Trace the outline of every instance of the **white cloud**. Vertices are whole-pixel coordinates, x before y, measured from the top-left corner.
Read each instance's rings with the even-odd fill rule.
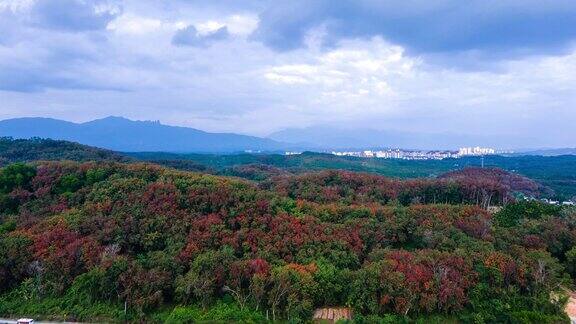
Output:
[[[195,25],[196,29],[197,29],[199,34],[202,35],[207,35],[212,33],[226,26],[225,24],[220,22],[211,20],[212,21],[206,21]]]
[[[350,113],[355,113],[359,117],[373,111],[386,111],[392,107],[387,102],[396,95],[392,83],[394,79],[407,77],[418,64],[418,60],[404,56],[402,48],[388,44],[379,38],[375,38],[369,41],[363,42],[356,41],[342,43],[340,48],[335,49],[326,53],[320,52],[315,56],[311,56],[307,58],[310,62],[306,64],[287,64],[268,68],[264,72],[264,77],[280,87],[299,87],[301,96],[305,96],[308,102],[314,104],[317,110],[325,111],[325,107],[334,112],[340,112],[344,113],[343,117],[349,118]]]
[[[192,21],[188,24],[194,25],[200,35],[208,35],[215,32],[224,27],[226,27],[230,34],[245,37],[251,34],[258,26],[258,19],[256,15],[238,14],[228,16],[221,19]]]
[[[130,14],[125,14],[120,16],[108,24],[107,29],[118,33],[133,34],[145,34],[149,33],[154,32],[166,25],[161,20],[157,19],[143,17],[137,16]],[[168,26],[175,26],[175,24],[168,24]]]
[[[254,15],[239,14],[237,15],[233,15],[225,19],[224,24],[232,34],[243,36],[247,36],[251,34],[258,26],[258,17]]]
[[[35,1],[33,0],[0,0],[0,11],[5,10],[9,10],[13,12],[21,12],[27,10],[33,5]]]

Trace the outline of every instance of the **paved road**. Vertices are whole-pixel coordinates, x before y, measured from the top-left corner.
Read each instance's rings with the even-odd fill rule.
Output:
[[[73,322],[58,322],[40,321],[34,321],[34,324],[79,324],[81,323]],[[17,324],[17,319],[10,319],[0,318],[0,324]]]

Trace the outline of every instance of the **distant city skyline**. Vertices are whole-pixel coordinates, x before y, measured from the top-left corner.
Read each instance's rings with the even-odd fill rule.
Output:
[[[449,134],[490,137],[508,139],[501,147],[572,147],[576,146],[576,2],[572,0],[440,1],[305,0],[283,1],[261,0],[234,1],[70,0],[0,0],[0,119],[23,117],[48,117],[77,122],[83,122],[112,115],[120,115],[135,120],[159,120],[164,124],[191,127],[213,132],[231,132],[262,137],[284,130],[326,127],[355,130],[369,129],[428,134]]]
[[[457,158],[475,156],[480,156],[502,154],[512,154],[514,151],[480,147],[476,146],[477,147],[463,147],[456,150],[411,150],[402,148],[379,150],[344,151],[332,151],[331,154],[339,156],[348,156],[372,158],[397,159],[414,160],[441,160],[449,158]],[[286,155],[292,155],[298,153],[292,152],[286,152]]]

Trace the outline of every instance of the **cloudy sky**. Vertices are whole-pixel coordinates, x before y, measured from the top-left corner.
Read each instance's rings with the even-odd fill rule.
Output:
[[[159,120],[166,124],[188,126],[210,131],[227,131],[263,136],[282,129],[321,125],[345,128],[366,128],[438,133],[499,135],[527,138],[526,146],[576,146],[576,1],[572,0],[274,0],[0,0],[0,119],[28,116],[44,116],[79,122],[112,115],[141,120]]]

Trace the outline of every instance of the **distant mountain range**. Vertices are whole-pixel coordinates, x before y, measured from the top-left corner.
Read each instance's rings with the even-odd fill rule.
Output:
[[[19,118],[0,121],[0,136],[7,136],[15,138],[29,138],[33,137],[48,138],[59,140],[66,140],[117,151],[132,152],[155,151],[174,152],[225,153],[251,150],[256,151],[277,151],[286,149],[289,145],[269,139],[228,133],[210,133],[191,128],[162,125],[158,122],[146,121],[134,121],[119,117],[109,117],[84,123],[76,123],[48,118]]]
[[[434,134],[406,132],[392,130],[356,129],[342,129],[322,126],[288,129],[271,134],[266,138],[228,133],[211,133],[192,128],[165,125],[152,121],[135,121],[120,117],[108,117],[84,123],[76,123],[48,118],[19,118],[0,121],[0,135],[20,139],[35,137],[71,141],[116,151],[127,152],[217,153],[229,153],[251,151],[256,152],[309,151],[374,149],[378,148],[429,149],[453,149],[470,146],[486,146],[501,149],[520,146],[520,142],[526,142],[527,138],[517,138],[513,136],[481,136],[441,133]],[[576,154],[576,149],[552,149],[548,150],[523,150],[523,155],[551,155]]]
[[[547,156],[551,156],[572,155],[576,155],[576,148],[559,148],[555,149],[545,149],[527,150],[521,151],[516,154],[518,155],[528,155]]]

